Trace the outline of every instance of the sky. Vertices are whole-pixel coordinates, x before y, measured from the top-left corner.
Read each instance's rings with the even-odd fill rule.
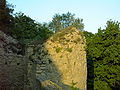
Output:
[[[111,19],[114,21],[119,21],[120,23],[120,0],[6,0],[10,3],[14,5],[15,5],[15,12],[21,12],[30,17],[38,22],[42,23],[45,22],[50,22],[55,14],[60,14],[60,15],[64,13],[71,12],[69,13],[75,14],[75,18],[78,18],[83,19],[83,22],[85,26],[84,29],[86,31],[94,33],[97,33],[99,27],[100,29],[100,26],[103,30],[105,28],[106,24],[107,21]]]

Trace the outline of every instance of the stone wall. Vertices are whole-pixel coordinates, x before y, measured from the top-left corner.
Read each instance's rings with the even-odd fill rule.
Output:
[[[57,88],[55,90],[70,90],[70,88],[77,88],[81,90],[86,90],[87,78],[87,67],[85,45],[85,39],[82,33],[83,32],[81,32],[75,28],[67,28],[66,30],[62,30],[58,32],[50,38],[43,44],[41,45],[42,44],[36,45],[38,46],[33,49],[38,53],[33,54],[33,56],[34,60],[38,63],[36,67],[36,77],[41,83],[45,89],[46,90],[53,90],[52,88],[47,89],[49,88],[47,87],[52,87]],[[36,56],[38,58],[35,58]]]
[[[45,42],[43,43],[37,41],[37,44],[34,43],[27,46],[25,54],[27,54],[24,56],[20,54],[22,50],[18,41],[17,41],[11,37],[6,35],[2,32],[0,32],[0,90],[50,90],[69,90],[72,88],[80,90],[86,90],[87,78],[87,67],[85,45],[86,42],[84,37],[82,33],[78,30],[75,28],[71,27],[64,30],[62,30],[56,33]]]
[[[16,42],[16,40],[0,31],[0,90],[24,90],[24,85],[25,87],[27,77],[26,76],[27,72],[26,74],[27,70],[27,59],[23,56],[19,54],[21,51],[20,45],[19,44],[17,40]]]

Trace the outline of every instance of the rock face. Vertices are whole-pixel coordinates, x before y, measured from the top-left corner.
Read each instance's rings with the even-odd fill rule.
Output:
[[[0,90],[24,90],[24,86],[26,81],[27,63],[25,57],[24,57],[18,53],[21,51],[21,50],[19,46],[20,46],[16,40],[0,31]]]
[[[38,53],[36,54],[37,58],[37,59],[35,60],[40,61],[36,68],[36,73],[37,79],[41,82],[44,87],[46,87],[44,83],[47,81],[49,81],[56,84],[56,85],[52,85],[54,86],[58,85],[61,88],[55,89],[56,90],[70,90],[70,88],[77,88],[81,90],[86,90],[87,72],[86,52],[85,49],[85,39],[83,35],[80,31],[75,28],[71,27],[73,28],[67,28],[66,30],[62,30],[58,32],[50,38],[42,45],[38,45],[36,48],[36,49]],[[45,88],[45,90],[54,90],[49,88],[50,89]],[[51,83],[50,85],[52,86]]]

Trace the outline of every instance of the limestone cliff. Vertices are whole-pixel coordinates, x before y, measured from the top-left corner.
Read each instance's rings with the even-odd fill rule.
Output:
[[[51,37],[42,45],[38,45],[36,48],[37,52],[38,52],[36,55],[38,58],[35,60],[40,61],[36,68],[36,75],[37,77],[43,85],[45,87],[44,83],[47,81],[49,81],[58,85],[59,88],[54,90],[71,90],[70,89],[71,87],[78,88],[81,90],[86,90],[87,72],[86,52],[85,49],[85,39],[82,33],[83,32],[81,32],[75,28],[71,28],[71,27],[66,29],[58,32]],[[44,89],[47,90],[52,90],[54,89]]]

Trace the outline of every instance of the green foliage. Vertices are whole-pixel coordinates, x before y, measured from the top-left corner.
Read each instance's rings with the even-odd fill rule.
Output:
[[[48,28],[41,24],[36,23],[34,20],[27,16],[22,13],[17,13],[14,18],[14,27],[12,31],[12,33],[13,37],[19,40],[22,44],[26,44],[34,40],[41,40],[41,42],[45,40],[54,33],[48,29]]]
[[[92,40],[94,36],[94,34],[90,32],[84,31],[83,32],[83,33],[86,39],[87,47]]]
[[[61,52],[62,48],[61,47],[57,47],[56,50],[57,53]]]
[[[94,82],[93,78],[94,80],[94,65],[92,64],[94,64],[91,56],[92,50],[90,49],[94,48],[93,44],[92,43],[93,37],[94,39],[94,34],[90,33],[92,32],[83,31],[83,33],[86,39],[86,42],[87,46],[86,44],[87,48],[86,46],[87,60],[87,73],[88,71],[87,76],[87,89],[89,90],[93,90],[94,85],[93,87]]]
[[[79,90],[77,87],[72,86],[71,85],[70,90]]]
[[[18,13],[15,15],[14,22],[14,28],[12,32],[15,38],[17,38],[19,40],[31,39],[35,37],[36,36],[35,32],[36,34],[36,24],[34,23],[34,19],[33,21],[30,17],[28,17],[22,13]]]
[[[75,18],[75,16],[74,18],[75,14],[71,14],[69,11],[68,13],[60,15],[59,14],[55,14],[52,21],[48,24],[50,25],[48,25],[51,30],[56,32],[65,28],[70,27],[68,26],[76,27],[78,29],[83,30],[84,26],[83,22],[82,24],[83,19]]]
[[[87,43],[89,47],[88,48],[87,57],[89,62],[87,63],[93,62],[94,66],[92,64],[91,67],[94,67],[94,87],[95,90],[99,90],[103,89],[104,90],[108,90],[119,89],[120,85],[120,65],[119,67],[120,63],[120,26],[119,22],[114,22],[110,20],[110,21],[107,22],[107,24],[106,29],[102,29],[104,30],[99,29],[97,34],[95,34],[95,36],[91,40],[92,42]]]
[[[71,84],[73,85],[70,86],[70,90],[78,90],[80,89],[76,87],[77,82],[73,82],[73,80]]]
[[[48,29],[46,25],[42,24],[37,24],[37,34],[36,39],[39,39],[37,40],[42,39],[40,40],[44,41],[50,37],[52,34],[53,36],[53,32]]]

